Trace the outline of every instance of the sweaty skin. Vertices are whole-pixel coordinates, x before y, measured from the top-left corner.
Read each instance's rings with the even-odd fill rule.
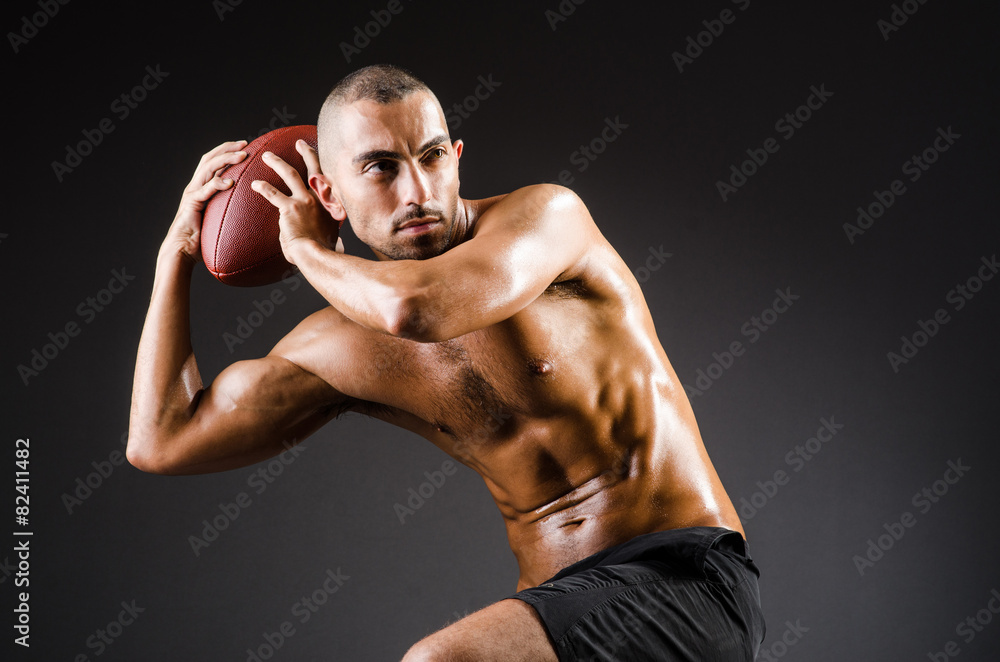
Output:
[[[537,185],[485,200],[459,199],[457,165],[463,144],[451,140],[434,96],[419,92],[385,106],[361,100],[343,110],[345,129],[336,146],[324,153],[322,174],[315,152],[299,146],[310,166],[309,189],[280,158],[267,162],[290,184],[289,197],[262,183],[255,188],[281,210],[282,245],[286,256],[331,305],[306,318],[264,358],[230,365],[207,388],[202,384],[188,336],[189,286],[204,200],[227,185],[217,171],[242,159],[241,143],[222,144],[203,158],[160,253],[150,310],[139,347],[127,457],[144,471],[170,474],[221,471],[255,463],[276,454],[346,411],[363,413],[415,432],[482,476],[505,521],[508,539],[519,565],[518,590],[538,585],[572,562],[645,533],[687,526],[719,526],[744,531],[706,452],[690,404],[662,348],[638,283],[575,194],[559,186]],[[349,217],[358,237],[374,249],[378,261],[342,254],[324,209],[337,219]]]
[[[518,590],[539,584],[570,563],[643,533],[688,526],[723,526],[742,532],[738,519],[705,451],[688,400],[659,342],[638,285],[618,254],[595,230],[586,254],[527,306],[509,319],[449,340],[423,344],[360,328],[331,307],[314,314],[273,350],[348,395],[344,406],[411,430],[481,474],[505,521],[509,541],[520,567]]]

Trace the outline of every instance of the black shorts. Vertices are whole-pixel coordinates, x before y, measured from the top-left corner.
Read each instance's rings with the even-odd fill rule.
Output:
[[[572,564],[541,585],[510,595],[533,606],[545,625],[561,662],[673,660],[698,661],[753,661],[766,632],[757,582],[760,573],[749,555],[748,547],[740,533],[717,527],[693,527],[644,534]]]

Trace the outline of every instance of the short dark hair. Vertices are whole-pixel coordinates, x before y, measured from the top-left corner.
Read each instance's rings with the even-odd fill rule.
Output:
[[[317,126],[320,157],[322,161],[322,146],[331,140],[339,109],[343,106],[362,100],[371,100],[383,105],[399,101],[415,92],[424,91],[433,94],[426,84],[407,70],[397,66],[388,64],[377,64],[364,67],[347,75],[336,84],[327,96],[320,111]]]
[[[386,104],[403,99],[411,93],[419,90],[430,91],[426,84],[408,71],[398,66],[387,64],[377,64],[364,67],[346,76],[333,87],[324,104],[324,108],[329,105],[346,105],[362,99],[367,99],[382,104]]]

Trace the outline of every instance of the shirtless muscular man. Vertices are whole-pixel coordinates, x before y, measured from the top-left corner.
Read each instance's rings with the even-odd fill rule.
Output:
[[[165,475],[226,471],[266,460],[348,411],[364,413],[419,434],[482,476],[502,515],[519,570],[517,592],[416,642],[403,660],[753,660],[764,635],[755,564],[750,558],[740,521],[709,459],[684,390],[662,349],[640,287],[574,192],[544,183],[482,200],[460,199],[458,165],[464,143],[451,139],[440,103],[424,83],[398,67],[377,64],[347,75],[329,94],[318,117],[318,153],[301,142],[297,146],[309,168],[308,183],[278,157],[264,158],[291,189],[289,197],[262,181],[253,187],[280,210],[281,245],[285,256],[330,305],[304,319],[263,358],[233,363],[205,387],[189,340],[189,280],[200,255],[201,212],[210,195],[231,185],[220,171],[244,158],[243,141],[218,145],[200,161],[159,252],[150,305],[138,350],[126,457],[139,470]],[[347,221],[377,260],[344,254],[330,216]]]

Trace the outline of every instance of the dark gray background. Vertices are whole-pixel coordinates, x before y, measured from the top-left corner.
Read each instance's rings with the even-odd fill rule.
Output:
[[[483,197],[556,177],[566,168],[602,230],[634,270],[659,247],[673,255],[642,284],[663,344],[685,385],[738,339],[747,349],[693,405],[712,459],[737,505],[783,469],[791,478],[745,525],[758,564],[769,631],[764,649],[787,660],[919,660],[955,641],[962,660],[994,660],[1000,648],[998,614],[968,643],[955,627],[987,606],[1000,581],[996,508],[999,281],[990,282],[959,312],[945,297],[998,251],[996,3],[929,0],[885,41],[876,23],[894,11],[889,3],[732,2],[630,4],[588,0],[552,29],[546,14],[560,3],[411,2],[348,64],[340,47],[386,3],[281,3],[245,0],[220,19],[211,1],[183,4],[67,3],[16,54],[7,39],[7,212],[0,224],[0,263],[4,277],[3,473],[12,477],[15,439],[31,438],[31,647],[11,659],[243,660],[286,620],[296,628],[274,660],[391,660],[447,621],[512,593],[517,573],[498,514],[478,476],[463,467],[402,525],[393,509],[448,458],[414,435],[354,415],[335,422],[304,443],[304,451],[259,495],[247,482],[254,468],[198,477],[153,477],[121,464],[70,513],[63,500],[121,445],[127,425],[134,356],[149,295],[156,251],[200,154],[222,141],[256,134],[279,110],[311,124],[329,87],[355,67],[378,62],[400,63],[426,80],[447,108],[474,93],[481,75],[501,83],[452,134],[466,141],[462,172],[464,197]],[[193,285],[193,340],[206,381],[232,361],[257,357],[323,301],[307,286],[298,289],[233,353],[223,340],[272,288],[231,289],[198,270]],[[932,144],[939,126],[962,136],[867,232],[850,244],[842,227],[902,174],[902,163]],[[772,135],[781,149],[725,203],[715,184]],[[116,128],[60,183],[50,165],[107,116]],[[737,17],[681,74],[670,56],[728,7]],[[197,557],[188,540],[242,491],[253,503]],[[53,334],[75,320],[82,331],[26,385],[17,371]],[[950,321],[896,373],[886,357],[942,307]],[[774,122],[806,101],[814,84],[834,94],[789,141],[776,131]],[[862,575],[854,559],[908,510],[917,523]],[[338,568],[350,579],[303,625],[291,607]],[[843,428],[797,473],[785,458],[831,415]],[[616,116],[629,127],[582,173],[570,158]],[[109,106],[156,65],[170,74],[123,120]],[[778,287],[801,297],[753,344],[742,326],[771,305]],[[927,513],[911,498],[959,460],[971,468]],[[106,286],[115,268],[135,277],[89,324],[76,307]],[[132,601],[145,610],[100,654],[87,641]],[[5,34],[40,9],[21,0],[4,9]],[[12,635],[13,577],[2,571],[4,637]],[[348,231],[347,251],[370,255]],[[13,560],[13,535],[0,560]]]

